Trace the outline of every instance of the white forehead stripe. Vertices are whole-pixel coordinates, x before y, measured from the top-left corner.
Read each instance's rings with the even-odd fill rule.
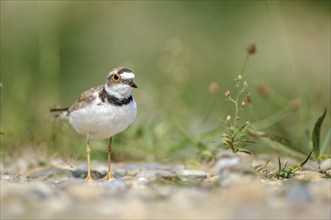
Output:
[[[121,78],[125,80],[130,79],[134,79],[135,77],[135,75],[131,72],[124,72],[120,74]]]

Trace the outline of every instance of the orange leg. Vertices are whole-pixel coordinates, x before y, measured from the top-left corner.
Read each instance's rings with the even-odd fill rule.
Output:
[[[91,177],[90,164],[90,154],[91,150],[89,145],[89,141],[87,141],[86,149],[87,155],[87,159],[88,167],[86,180],[90,181],[94,179]]]
[[[111,151],[112,141],[112,137],[110,137],[108,145],[108,171],[105,177],[103,178],[107,180],[108,180],[112,178],[111,167]]]

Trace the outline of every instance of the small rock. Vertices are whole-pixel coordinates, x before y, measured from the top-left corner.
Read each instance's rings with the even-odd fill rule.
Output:
[[[320,173],[316,171],[305,170],[303,171],[297,171],[296,174],[295,178],[306,181],[316,182],[320,181],[323,177],[324,176]]]
[[[48,167],[50,168],[47,168],[35,171],[28,175],[28,178],[35,179],[42,179],[44,180],[54,178],[56,179],[61,178],[71,178],[72,176],[70,171],[68,170],[52,167]]]
[[[127,188],[127,186],[126,182],[121,179],[111,178],[113,179],[111,179],[107,181],[103,181],[98,184],[99,186],[112,189],[113,190],[122,190]]]
[[[322,171],[326,171],[331,169],[331,158],[327,158],[329,159],[323,160],[320,164],[320,168]]]
[[[141,168],[135,167],[136,168],[127,169],[127,171],[126,175],[131,176],[136,176],[141,170]]]
[[[207,178],[208,175],[209,174],[204,171],[200,170],[189,170],[185,169],[187,170],[181,170],[176,172],[176,173],[181,180],[185,182],[196,182],[201,181]]]
[[[119,178],[124,177],[127,173],[127,171],[126,170],[122,168],[119,168],[115,170],[114,175],[115,176]]]
[[[23,179],[21,175],[19,174],[15,174],[4,173],[0,174],[0,180],[3,181],[18,182],[22,181]]]
[[[136,174],[137,177],[143,177],[151,179],[156,177],[156,175],[157,171],[155,170],[143,170]]]
[[[169,171],[163,170],[159,170],[156,174],[157,177],[159,177],[167,179],[174,178],[176,175],[173,173]]]
[[[50,184],[43,183],[45,182],[41,182],[37,181],[39,182],[33,182],[33,184],[26,184],[26,189],[29,194],[33,196],[39,197],[41,199],[45,199],[49,198],[53,196],[57,196],[57,190],[49,185]]]
[[[172,172],[164,170],[143,170],[136,174],[137,177],[144,177],[151,181],[153,181],[160,178],[164,178],[169,179],[175,177],[175,173],[174,175]]]
[[[236,155],[232,154],[225,154],[218,158],[213,168],[213,169],[216,173],[220,173],[226,169],[228,168],[236,165],[239,164],[239,159]]]
[[[147,178],[143,177],[139,177],[136,182],[138,183],[136,184],[142,185],[146,185],[149,181]]]
[[[253,175],[243,175],[243,173],[239,172],[233,172],[226,170],[228,171],[223,172],[219,177],[218,175],[217,185],[222,187],[226,187],[234,185],[245,185],[252,182],[256,181],[256,177]]]
[[[301,183],[295,184],[295,185],[290,187],[286,194],[287,199],[297,202],[308,202],[312,201],[312,195],[307,185],[307,183],[303,182],[299,182]]]

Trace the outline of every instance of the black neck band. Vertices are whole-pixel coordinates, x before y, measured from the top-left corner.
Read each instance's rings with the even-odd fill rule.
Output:
[[[109,95],[105,90],[104,88],[101,93],[100,92],[99,96],[103,103],[104,102],[107,100],[110,104],[112,104],[116,106],[120,106],[125,105],[130,103],[133,99],[131,95],[127,98],[120,99],[114,96]]]

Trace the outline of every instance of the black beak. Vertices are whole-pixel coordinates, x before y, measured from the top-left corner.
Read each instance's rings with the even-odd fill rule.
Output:
[[[132,81],[130,81],[129,84],[130,87],[134,88],[138,88],[138,86]]]

